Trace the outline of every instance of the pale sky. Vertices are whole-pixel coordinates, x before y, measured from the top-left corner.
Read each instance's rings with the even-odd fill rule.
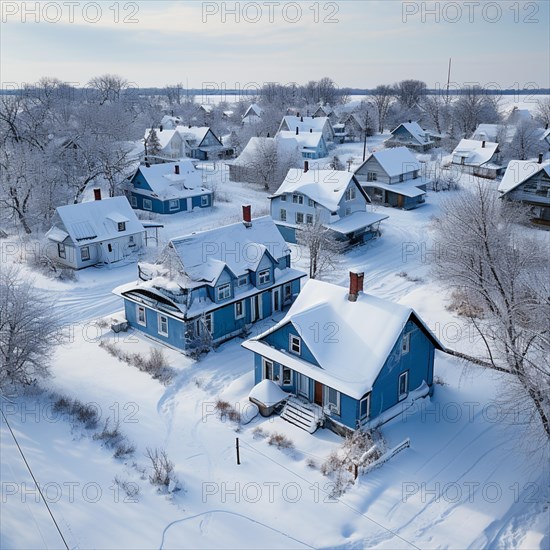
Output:
[[[119,74],[139,87],[158,86],[179,82],[189,87],[219,89],[254,87],[268,81],[301,83],[326,76],[332,77],[338,86],[368,88],[408,78],[424,80],[430,88],[446,83],[448,59],[452,57],[452,81],[461,85],[473,82],[505,88],[529,86],[550,87],[549,1],[403,2],[399,0],[267,2],[124,1],[78,2],[73,1],[15,2],[0,0],[2,11],[0,34],[0,78],[3,87],[36,82],[41,76],[50,76],[84,87],[92,76],[108,73]]]

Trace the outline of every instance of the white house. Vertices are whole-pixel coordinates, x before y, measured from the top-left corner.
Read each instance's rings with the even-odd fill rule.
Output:
[[[97,200],[57,207],[53,226],[46,234],[47,239],[55,246],[49,249],[49,256],[58,263],[75,269],[79,269],[99,264],[111,264],[132,257],[137,257],[137,253],[143,248],[145,230],[126,198],[122,196],[101,200],[101,191],[97,189],[93,191]]]
[[[260,106],[254,103],[249,106],[242,118],[242,124],[250,124],[257,123],[262,119],[263,110]]]
[[[301,154],[304,159],[317,159],[325,157],[328,155],[328,148],[322,132],[314,131],[300,132],[298,128],[295,132],[289,131],[279,131],[276,136],[279,141],[290,141],[297,144],[297,146]]]
[[[307,160],[303,169],[290,169],[285,179],[277,191],[271,197],[271,215],[286,241],[294,243],[297,241],[297,234],[304,225],[319,223],[331,230],[338,239],[354,244],[369,240],[379,235],[379,223],[389,216],[367,210],[370,199],[352,172],[342,171],[309,169]]]
[[[452,153],[452,163],[461,167],[463,171],[482,177],[493,179],[504,169],[500,162],[499,147],[498,143],[484,140],[462,139]]]
[[[321,132],[324,138],[326,143],[334,141],[334,131],[330,119],[327,117],[305,116],[292,116],[288,115],[284,116],[279,127],[278,132],[285,131],[298,132],[301,134],[311,132]]]

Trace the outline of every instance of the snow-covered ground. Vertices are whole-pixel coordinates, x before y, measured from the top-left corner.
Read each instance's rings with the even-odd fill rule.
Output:
[[[253,383],[252,358],[237,340],[224,344],[197,363],[174,350],[164,350],[177,377],[166,387],[135,368],[117,360],[98,345],[100,340],[112,341],[130,353],[145,352],[156,343],[131,331],[119,337],[91,321],[120,311],[122,303],[110,290],[137,277],[135,263],[114,268],[88,269],[79,273],[77,282],[55,282],[36,275],[35,284],[56,298],[58,311],[71,327],[69,341],[55,353],[49,388],[94,405],[104,418],[120,419],[121,430],[136,447],[135,457],[119,461],[87,433],[52,411],[45,396],[24,396],[2,401],[2,407],[70,548],[365,548],[463,548],[498,547],[550,548],[548,496],[549,468],[541,449],[531,448],[520,414],[510,414],[502,397],[510,387],[510,380],[438,352],[434,374],[440,379],[433,397],[381,428],[390,448],[409,437],[412,444],[384,465],[361,477],[340,499],[330,497],[331,481],[320,473],[319,466],[342,439],[323,428],[311,435],[277,418],[256,418],[236,432],[236,424],[218,419],[213,407],[219,397],[243,412]],[[446,309],[448,292],[431,281],[429,262],[437,248],[429,224],[447,193],[429,193],[426,205],[410,212],[376,206],[391,217],[382,224],[382,238],[349,252],[327,280],[347,286],[349,268],[365,270],[365,292],[413,306],[446,346],[468,352],[476,343],[463,322]],[[43,503],[37,498],[32,480],[7,428],[2,421],[2,502],[0,548],[58,548],[63,544]],[[214,169],[206,176],[215,183],[218,199],[213,211],[162,217],[161,243],[179,235],[239,220],[241,204],[251,204],[254,216],[266,213],[268,204],[265,191],[229,181],[224,170]],[[146,448],[165,448],[185,489],[170,495],[158,494],[140,470],[147,465]],[[294,442],[295,451],[281,451],[254,435],[257,426],[267,433],[281,432]],[[363,144],[345,144],[334,151],[345,161],[350,155],[360,162]],[[113,479],[139,486],[139,496],[129,498]],[[308,260],[294,247],[294,266],[305,268]],[[235,463],[235,437],[240,439],[241,465]],[[369,148],[380,146],[380,137],[369,141]]]

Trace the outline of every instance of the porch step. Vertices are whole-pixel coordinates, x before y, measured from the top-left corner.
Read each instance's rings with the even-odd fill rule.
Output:
[[[295,425],[311,434],[315,432],[319,424],[323,418],[323,413],[322,408],[317,405],[300,401],[300,400],[294,397],[290,397],[286,403],[281,414],[281,418]]]

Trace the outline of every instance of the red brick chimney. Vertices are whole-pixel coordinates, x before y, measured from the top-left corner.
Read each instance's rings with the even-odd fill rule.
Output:
[[[176,164],[175,166],[174,164],[174,173],[177,175],[181,174],[180,173],[180,166]]]
[[[350,282],[348,298],[349,301],[354,302],[358,299],[359,292],[363,292],[363,288],[364,274],[363,272],[356,273],[350,270]]]
[[[305,173],[308,172],[309,168],[309,163],[306,159],[304,162],[304,168],[303,172]]]
[[[94,191],[94,200],[101,200],[102,198],[101,193],[101,189],[99,188],[94,188],[93,193]]]
[[[251,205],[243,205],[242,208],[243,218],[243,222],[246,227],[250,227],[252,225],[251,218]]]

